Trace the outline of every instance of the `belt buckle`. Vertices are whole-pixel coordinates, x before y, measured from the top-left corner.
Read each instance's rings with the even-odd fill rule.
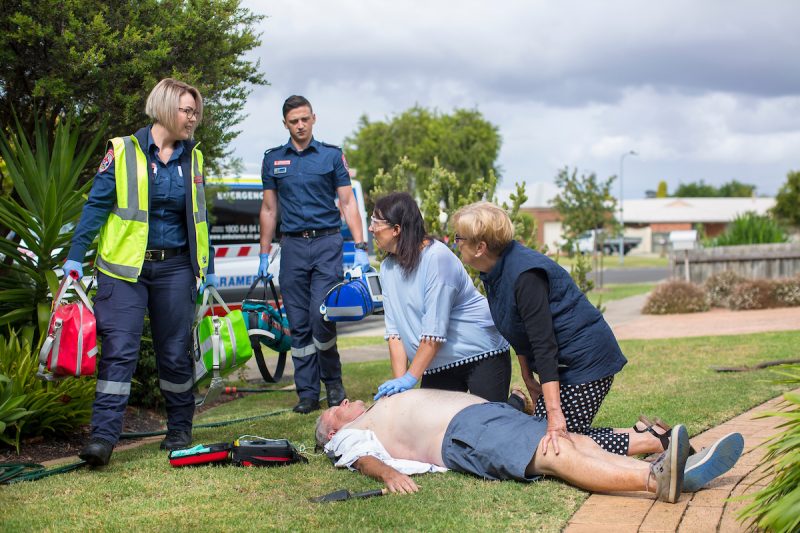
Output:
[[[163,261],[165,258],[165,250],[161,249],[162,250],[146,250],[145,255],[145,260],[152,261]]]
[[[302,237],[307,239],[313,237],[313,230],[304,230],[302,233]]]

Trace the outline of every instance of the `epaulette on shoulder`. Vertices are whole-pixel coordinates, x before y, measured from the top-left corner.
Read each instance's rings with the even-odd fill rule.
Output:
[[[340,146],[339,146],[321,141],[320,140],[320,144],[326,147],[333,148],[340,151],[342,150]]]
[[[282,147],[284,145],[279,145],[279,146],[268,148],[264,153],[265,156],[271,152],[278,149]]]

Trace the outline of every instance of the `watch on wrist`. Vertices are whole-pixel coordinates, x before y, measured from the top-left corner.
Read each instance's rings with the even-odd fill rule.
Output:
[[[365,242],[361,242],[359,243],[355,243],[354,245],[355,249],[363,250],[366,251],[367,249],[367,243]]]

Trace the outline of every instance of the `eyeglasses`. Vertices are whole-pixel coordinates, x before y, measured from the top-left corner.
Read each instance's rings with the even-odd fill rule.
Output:
[[[187,117],[187,118],[191,120],[193,118],[198,116],[199,112],[196,110],[190,107],[183,108],[178,106],[178,110],[184,113]]]
[[[459,234],[455,234],[453,239],[455,243],[463,242],[468,241],[468,238],[463,237],[458,235]]]
[[[373,228],[379,225],[391,225],[389,221],[384,219],[378,218],[374,216],[370,216],[370,224]]]

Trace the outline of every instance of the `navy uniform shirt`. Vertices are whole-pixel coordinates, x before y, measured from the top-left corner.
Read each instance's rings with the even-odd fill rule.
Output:
[[[149,176],[149,228],[147,249],[161,249],[187,246],[186,209],[186,194],[184,180],[181,174],[180,158],[184,150],[183,143],[178,143],[169,161],[164,164],[158,157],[159,149],[152,137],[151,127],[148,127],[148,145],[145,150],[147,156]],[[78,225],[75,230],[68,258],[82,262],[89,246],[100,228],[106,221],[116,201],[115,160],[107,155],[97,173]]]
[[[265,151],[262,167],[262,181],[264,190],[276,190],[280,209],[280,231],[285,232],[298,232],[315,229],[338,228],[341,224],[340,212],[334,201],[337,197],[337,187],[351,185],[348,169],[342,151],[337,147],[313,139],[303,152],[298,152],[289,140],[285,145]]]

